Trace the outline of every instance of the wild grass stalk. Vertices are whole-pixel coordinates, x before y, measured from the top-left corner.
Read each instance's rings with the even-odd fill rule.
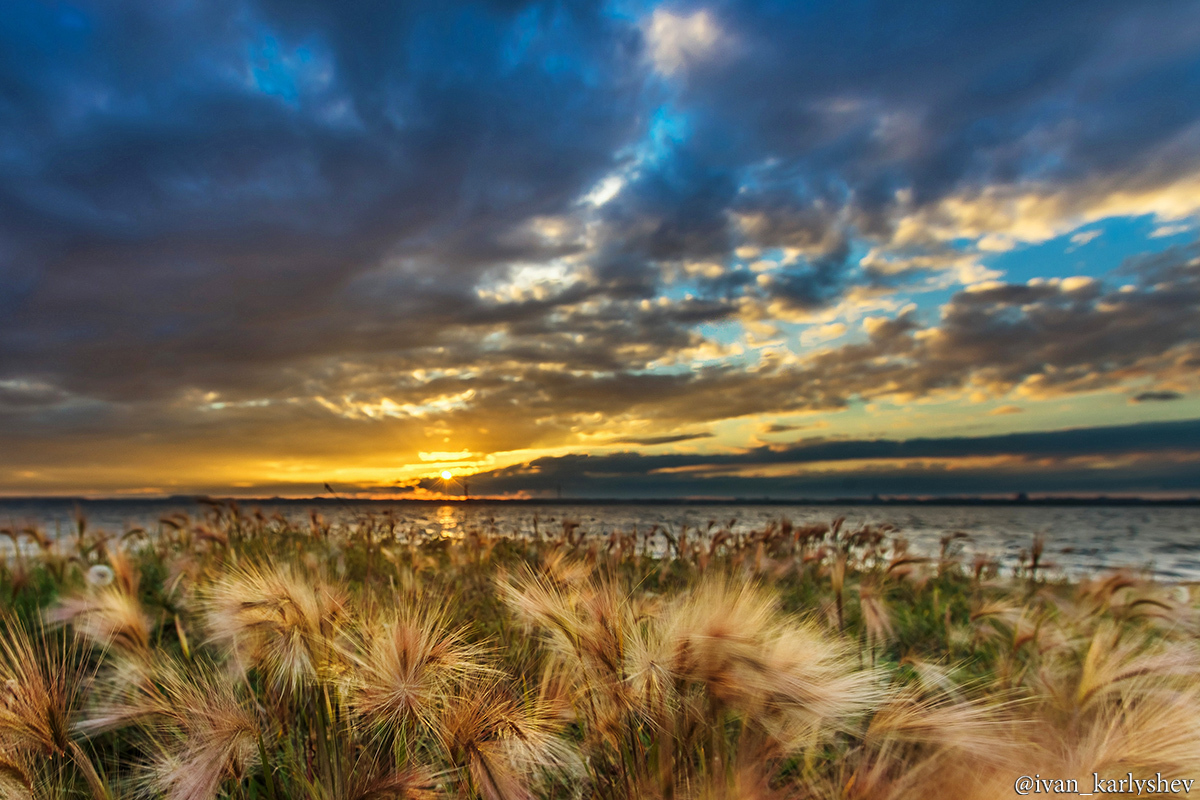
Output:
[[[916,554],[892,527],[778,523],[742,532],[733,520],[701,526],[594,533],[575,520],[538,525],[535,537],[503,534],[493,520],[454,539],[427,536],[393,517],[364,517],[347,526],[314,514],[302,523],[214,501],[198,516],[165,516],[154,533],[96,531],[80,516],[69,543],[6,529],[19,548],[0,568],[0,599],[8,610],[0,640],[0,798],[344,799],[391,798],[823,798],[843,800],[989,800],[1010,794],[1014,777],[1033,772],[1079,778],[1107,770],[1184,778],[1200,771],[1200,672],[1196,599],[1189,588],[1158,585],[1125,571],[1073,583],[1057,579],[1040,537],[1011,578],[984,554],[964,563],[967,538],[950,533],[936,554]]]

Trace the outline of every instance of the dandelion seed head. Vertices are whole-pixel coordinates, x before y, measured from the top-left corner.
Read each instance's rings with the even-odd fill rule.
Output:
[[[106,587],[113,583],[114,579],[114,572],[112,568],[106,565],[94,565],[86,571],[86,580],[89,585],[96,587]]]

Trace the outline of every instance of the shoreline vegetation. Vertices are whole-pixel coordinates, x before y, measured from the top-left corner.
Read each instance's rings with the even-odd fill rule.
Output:
[[[198,518],[178,513],[162,518],[159,533],[94,531],[80,515],[71,534],[55,540],[35,528],[0,528],[14,545],[0,563],[0,798],[230,800],[449,798],[928,800],[990,800],[1011,795],[1023,775],[1093,787],[1093,777],[1191,779],[1200,774],[1200,589],[1115,570],[1072,583],[1055,577],[1040,539],[1034,539],[1011,575],[988,557],[964,558],[961,535],[945,537],[938,552],[917,554],[891,525],[847,529],[842,520],[799,526],[783,521],[735,534],[733,521],[714,520],[702,529],[647,529],[588,536],[571,520],[518,539],[485,524],[452,539],[417,536],[394,513],[362,514],[351,524],[334,524],[314,510],[305,524],[215,499]]]

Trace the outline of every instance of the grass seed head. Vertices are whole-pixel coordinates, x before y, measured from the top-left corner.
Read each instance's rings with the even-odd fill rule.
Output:
[[[230,647],[242,664],[258,668],[276,689],[293,693],[303,686],[333,677],[338,668],[336,642],[347,619],[345,594],[323,581],[307,578],[282,565],[257,565],[233,570],[217,579],[206,591],[203,606],[211,640]]]
[[[66,752],[70,744],[72,723],[88,681],[83,660],[73,639],[55,639],[45,631],[32,632],[14,617],[0,617],[0,753],[31,753],[43,757]]]
[[[150,647],[151,622],[136,595],[126,591],[122,582],[118,580],[109,585],[65,598],[45,613],[46,621],[53,624],[70,623],[81,636],[101,647],[111,647],[127,655],[147,655]]]
[[[365,643],[362,654],[354,656],[355,668],[353,679],[352,704],[361,716],[382,729],[397,731],[405,720],[413,720],[428,729],[434,727],[439,711],[465,682],[481,679],[493,671],[484,663],[485,650],[480,646],[467,643],[465,631],[449,629],[443,613],[427,609],[402,611],[389,621],[380,624]]]

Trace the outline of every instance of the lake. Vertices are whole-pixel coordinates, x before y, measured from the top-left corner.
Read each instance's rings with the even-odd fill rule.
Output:
[[[676,533],[683,526],[705,529],[711,520],[722,526],[733,519],[735,532],[759,528],[785,518],[796,524],[827,522],[844,515],[847,528],[886,523],[896,526],[915,552],[936,556],[942,535],[960,531],[968,535],[963,547],[968,559],[978,552],[996,557],[1010,570],[1036,534],[1045,536],[1047,558],[1071,578],[1113,567],[1145,568],[1162,580],[1200,581],[1200,506],[960,505],[915,505],[643,504],[556,504],[534,505],[511,503],[432,504],[329,502],[244,503],[246,509],[258,508],[303,522],[314,507],[331,522],[351,523],[358,514],[392,512],[403,529],[431,536],[457,536],[472,528],[522,535],[560,531],[564,520],[578,522],[584,532],[600,535],[637,526],[643,532],[655,524]],[[157,531],[160,517],[176,510],[200,517],[204,507],[179,500],[62,501],[62,500],[0,500],[0,526],[36,524],[53,535],[70,533],[77,504],[92,528],[120,532],[134,526]]]

